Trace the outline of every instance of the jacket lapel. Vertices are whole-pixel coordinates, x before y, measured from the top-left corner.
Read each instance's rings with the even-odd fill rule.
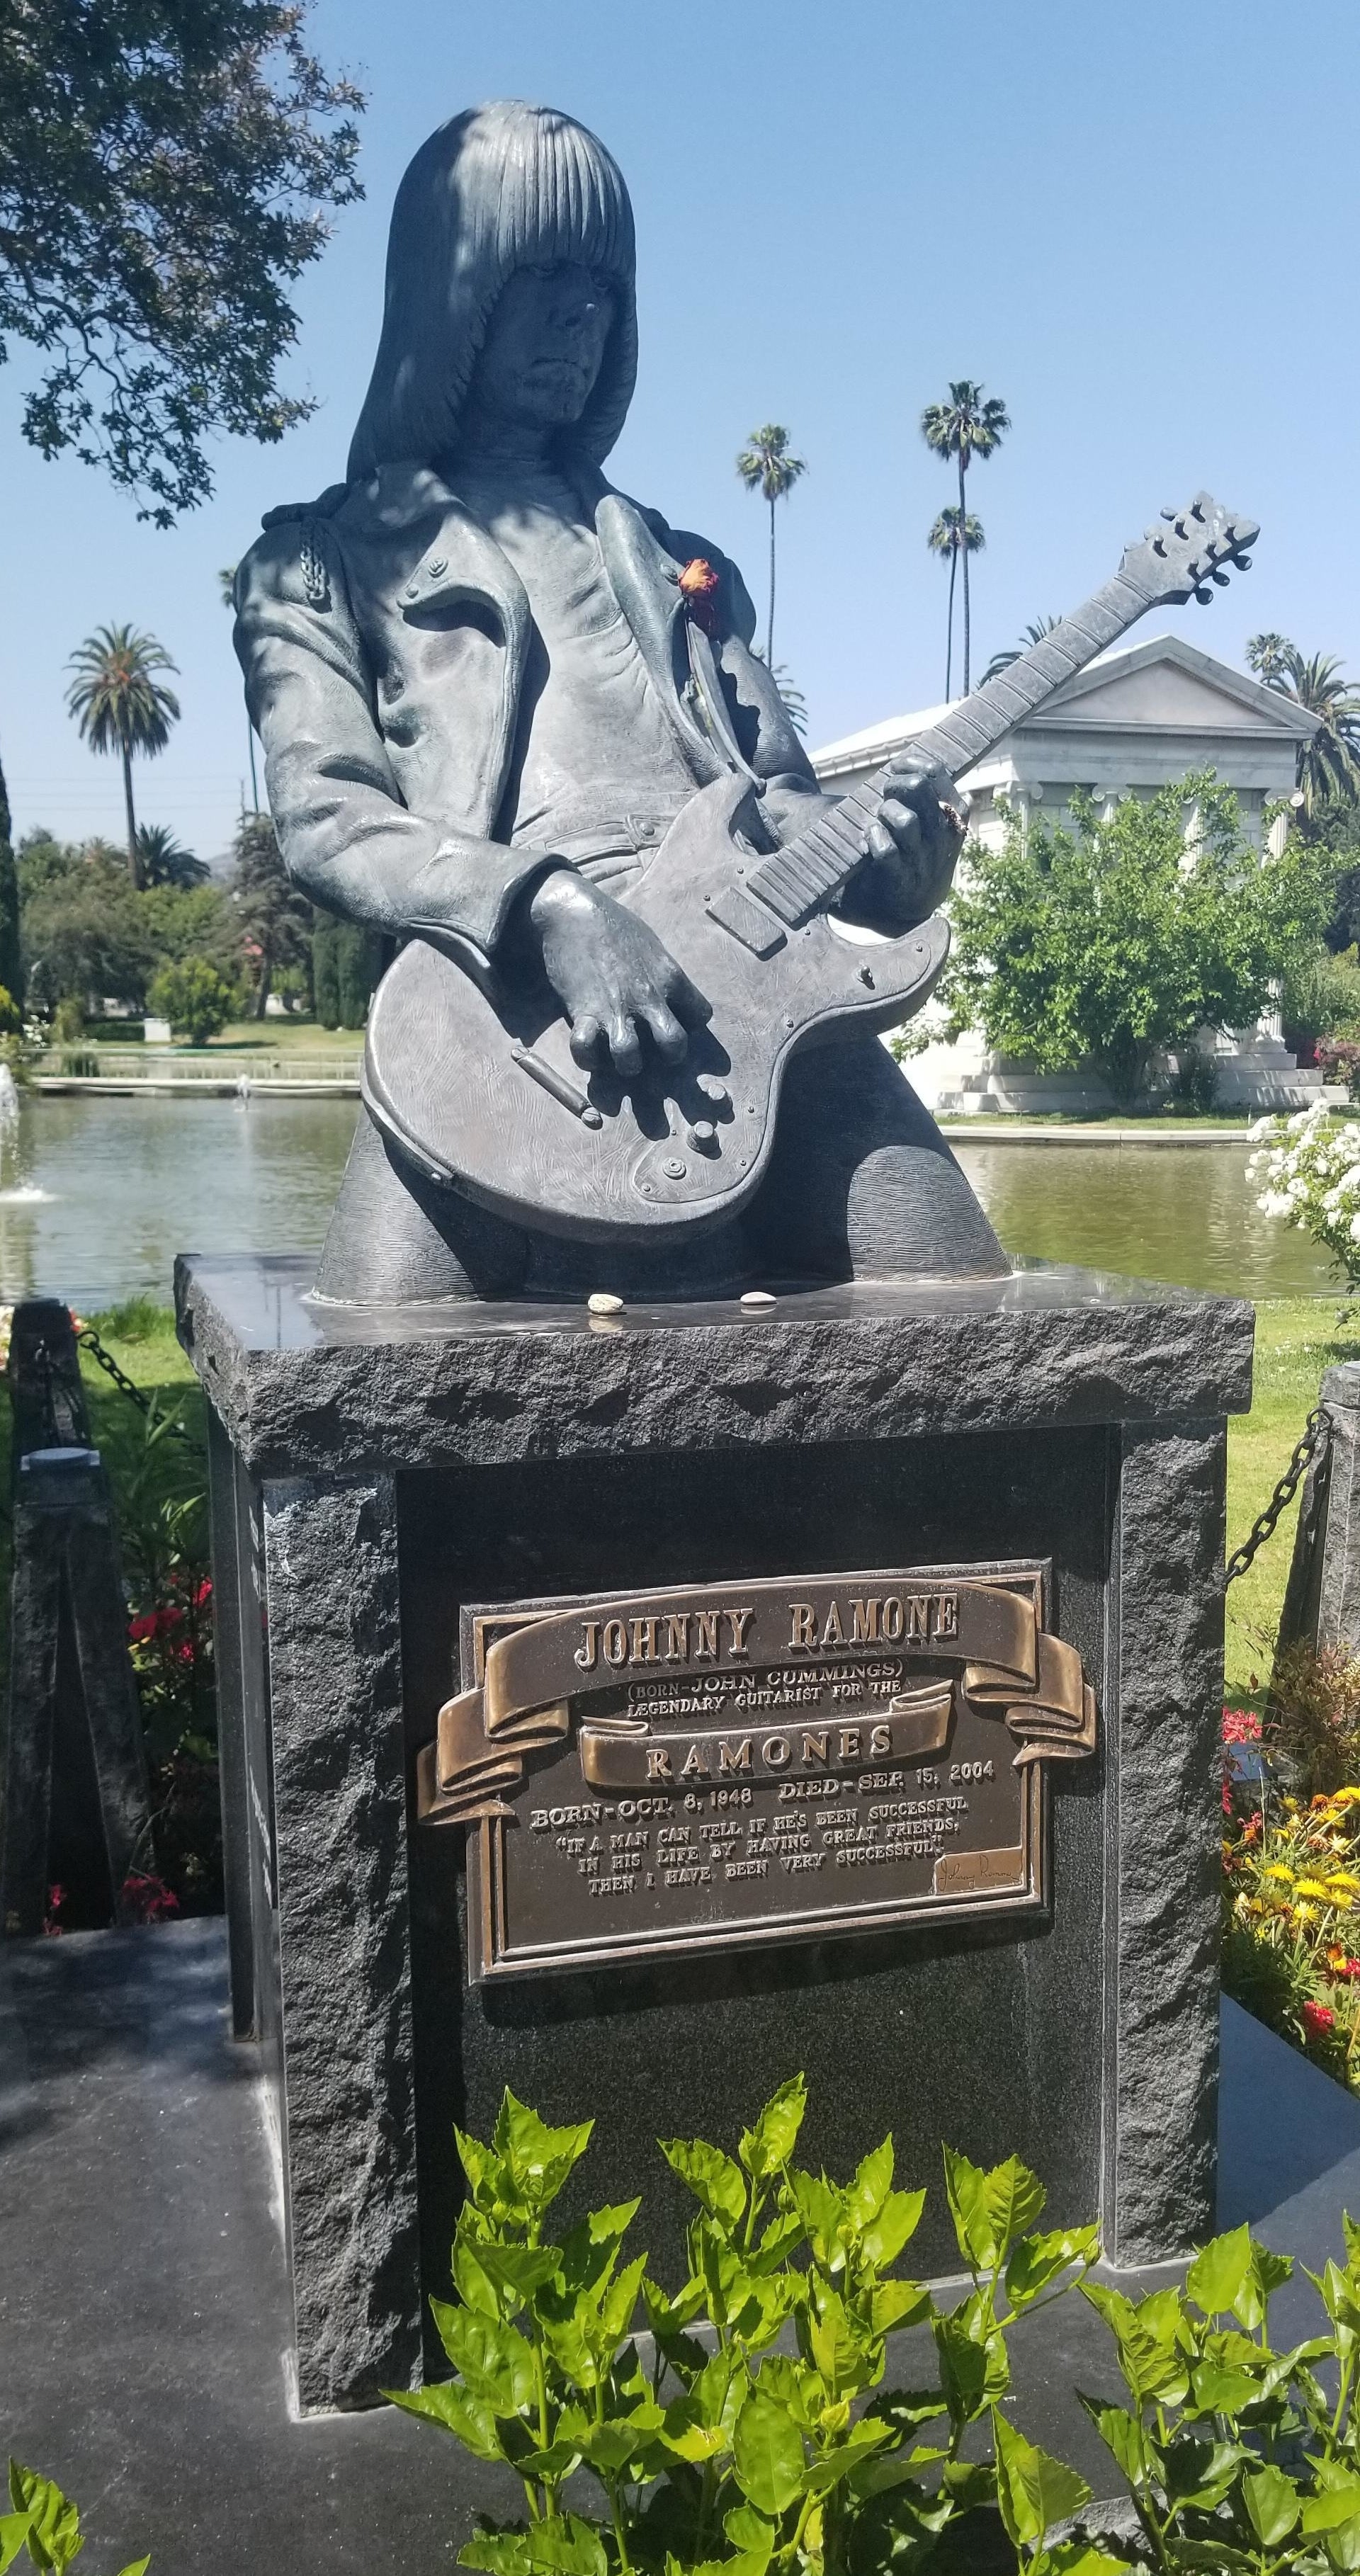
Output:
[[[708,783],[734,765],[745,767],[720,709],[711,706],[691,663],[689,624],[678,585],[678,566],[652,533],[636,506],[606,485],[596,506],[595,524],[607,573],[686,759],[700,784]],[[709,719],[707,726],[701,719],[701,706]]]

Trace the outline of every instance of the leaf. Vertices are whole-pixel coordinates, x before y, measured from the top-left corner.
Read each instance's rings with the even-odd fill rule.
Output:
[[[4,2572],[23,2548],[30,2526],[30,2517],[26,2511],[0,2516],[0,2576],[4,2576]]]
[[[733,2508],[725,2514],[723,2524],[724,2534],[739,2551],[766,2564],[775,2544],[776,2526],[748,2503]]]
[[[996,2331],[982,2341],[970,2334],[963,2316],[959,2315],[935,2320],[934,2330],[942,2380],[952,2418],[970,2422],[1004,2394],[1009,2384],[1009,2366],[1004,2337]]]
[[[1147,2475],[1147,2462],[1143,2430],[1138,2420],[1123,2408],[1106,2405],[1078,2391],[1080,2402],[1131,2488],[1137,2487]]]
[[[1241,2492],[1246,2511],[1257,2538],[1263,2547],[1270,2547],[1282,2542],[1300,2519],[1300,2498],[1293,2481],[1272,2465],[1266,2465],[1256,2472],[1243,2475]]]
[[[795,2168],[789,2177],[795,2201],[815,2259],[826,2268],[836,2268],[843,2258],[842,2235],[844,2212],[841,2195],[824,2175],[820,2178]]]
[[[925,2190],[890,2192],[876,2217],[864,2227],[861,2239],[861,2251],[864,2259],[880,2267],[885,2267],[895,2260],[918,2226],[926,2199]]]
[[[1014,2308],[1020,2311],[1073,2264],[1086,2264],[1095,2258],[1099,2242],[1099,2228],[1095,2226],[1022,2237],[1011,2250],[1005,2269],[1005,2290]]]
[[[788,2163],[797,2141],[806,2108],[806,2078],[800,2072],[779,2088],[764,2107],[750,2130],[742,2134],[738,2150],[741,2162],[755,2181],[764,2180],[781,2171]]]
[[[1002,2261],[1015,2240],[1035,2225],[1046,2204],[1047,2195],[1045,2188],[1025,2165],[1013,2155],[984,2176],[984,2194],[987,2212],[997,2250],[991,2261]]]
[[[518,2185],[537,2213],[551,2203],[588,2147],[594,2124],[591,2120],[559,2127],[548,2127],[537,2112],[520,2102],[507,2087],[497,2117],[492,2141],[495,2151],[507,2161]]]
[[[864,2157],[846,2190],[845,2205],[852,2223],[859,2228],[865,2227],[881,2210],[891,2188],[895,2159],[891,2132],[877,2148]]]
[[[1239,2228],[1214,2238],[1201,2249],[1187,2276],[1186,2292],[1208,2318],[1232,2312],[1251,2266],[1252,2252],[1249,2226],[1244,2222]]]
[[[123,2570],[119,2571],[119,2576],[146,2576],[146,2572],[151,2563],[150,2553],[138,2561],[129,2563]]]
[[[1136,2306],[1122,2294],[1103,2285],[1082,2281],[1081,2295],[1099,2312],[1116,2337],[1122,2372],[1133,2395],[1140,2404],[1152,2398],[1175,2404],[1181,2403],[1189,2387],[1189,2374],[1181,2347],[1183,2327],[1179,2295],[1174,2289],[1156,2293]]]
[[[595,2287],[612,2267],[627,2229],[640,2206],[640,2198],[594,2211],[564,2236],[559,2269],[568,2294]]]
[[[9,2490],[14,2509],[27,2515],[29,2527],[25,2535],[30,2557],[40,2569],[60,2572],[71,2563],[83,2547],[78,2510],[55,2482],[27,2468],[11,2457],[9,2464]]]
[[[413,2391],[392,2390],[383,2392],[390,2402],[407,2412],[434,2423],[451,2432],[473,2455],[487,2461],[502,2461],[506,2457],[492,2407],[456,2383],[432,2383]]]
[[[996,2241],[986,2198],[984,2172],[945,2144],[943,2148],[947,2198],[960,2252],[969,2269],[977,2273],[990,2269],[996,2258]]]
[[[1006,2531],[1016,2548],[1043,2542],[1051,2526],[1072,2516],[1091,2500],[1092,2489],[1078,2474],[1032,2444],[995,2408],[991,2416],[996,2450],[997,2500]]]
[[[904,2280],[879,2283],[872,2291],[869,2304],[870,2325],[874,2336],[882,2336],[897,2328],[923,2321],[930,2313],[932,2305],[930,2292],[915,2282]]]
[[[748,2397],[736,2419],[732,2440],[734,2472],[745,2496],[764,2513],[776,2519],[803,2492],[805,2468],[802,2436],[786,2410],[757,2389]]]
[[[1192,2369],[1186,2410],[1193,2415],[1219,2414],[1234,2417],[1245,2407],[1257,2401],[1262,2392],[1258,2377],[1253,2373],[1223,2368],[1209,2362]]]
[[[1344,2486],[1336,2486],[1305,2500],[1302,2507],[1301,2527],[1305,2534],[1335,2530],[1360,2514],[1360,2483],[1351,2478]]]
[[[1042,2550],[1031,2563],[1030,2576],[1137,2576],[1128,2561],[1111,2557],[1097,2548],[1077,2541],[1060,2543],[1055,2548]]]
[[[1161,2456],[1161,2478],[1169,2500],[1180,2506],[1212,2513],[1223,2500],[1242,2464],[1255,2465],[1256,2455],[1235,2442],[1219,2442],[1184,2435],[1169,2444]]]
[[[509,2297],[511,2314],[530,2301],[536,2291],[555,2276],[562,2262],[561,2249],[554,2246],[535,2247],[484,2240],[477,2244],[474,2260],[477,2267],[500,2293]]]
[[[846,2440],[814,2461],[805,2474],[808,2492],[822,2496],[852,2475],[892,2438],[891,2428],[886,2424],[863,2418],[851,2430]]]
[[[838,2292],[823,2287],[816,2309],[809,2322],[808,2333],[812,2357],[828,2388],[838,2397],[862,2382],[869,2360],[868,2351]]]
[[[701,2140],[674,2140],[658,2142],[667,2161],[712,2218],[734,2228],[744,2217],[746,2206],[746,2185],[739,2167],[719,2149]]]
[[[452,2253],[452,2270],[454,2285],[466,2305],[491,2318],[500,2318],[501,2300],[497,2287],[480,2260],[482,2241],[460,2232],[455,2237]]]
[[[514,2413],[531,2403],[535,2390],[533,2348],[512,2324],[490,2320],[477,2311],[432,2299],[430,2305],[446,2354],[472,2394],[487,2401],[501,2413]]]
[[[610,2287],[602,2303],[600,2312],[603,2330],[615,2344],[629,2332],[638,2303],[648,2255],[642,2253],[624,2269]]]

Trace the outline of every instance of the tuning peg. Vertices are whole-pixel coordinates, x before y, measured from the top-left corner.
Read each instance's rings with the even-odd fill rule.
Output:
[[[1211,603],[1212,593],[1208,588],[1196,588],[1193,595],[1199,604],[1207,605]]]
[[[1173,508],[1167,507],[1162,509],[1160,515],[1163,520],[1167,522],[1174,522],[1177,514]]]
[[[1232,557],[1233,566],[1240,571],[1245,571],[1251,568],[1252,558],[1248,554],[1238,553]]]
[[[1229,586],[1229,577],[1225,572],[1216,568],[1213,572],[1211,578],[1216,585],[1222,587]]]

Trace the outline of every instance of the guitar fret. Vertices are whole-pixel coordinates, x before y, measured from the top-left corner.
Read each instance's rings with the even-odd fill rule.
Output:
[[[896,754],[896,768],[907,759],[961,773],[977,766],[1018,722],[1041,706],[1098,653],[1124,633],[1163,592],[1156,569],[1147,588],[1122,570],[1026,653]],[[786,846],[764,858],[746,879],[747,890],[791,927],[824,904],[832,891],[852,874],[864,855],[864,834],[889,788],[895,771],[890,766],[861,783]]]

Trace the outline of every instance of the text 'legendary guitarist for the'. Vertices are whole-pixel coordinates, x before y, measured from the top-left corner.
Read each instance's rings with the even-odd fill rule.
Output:
[[[307,506],[272,512],[237,578],[237,645],[266,759],[270,803],[288,870],[310,898],[398,939],[425,938],[493,997],[547,985],[588,1096],[558,1080],[559,1101],[522,1078],[525,1113],[565,1152],[574,1100],[596,1133],[629,1093],[673,1089],[717,1043],[723,995],[701,985],[629,901],[681,810],[724,776],[754,783],[749,846],[771,852],[806,830],[824,802],[770,671],[750,647],[755,614],[740,572],[716,547],[614,491],[601,471],[631,401],[637,359],[632,208],[619,170],[597,139],[566,116],[510,101],[461,115],[427,140],[402,181],[392,222],[383,335],[344,481]],[[462,1189],[371,1112],[384,1093],[378,1062],[317,1283],[322,1295],[350,1301],[560,1292],[616,1284],[635,1294],[710,1294],[753,1282],[1003,1271],[1000,1248],[938,1132],[872,1032],[847,1023],[814,1046],[791,1049],[772,1144],[741,1210],[649,1243],[625,1207],[586,1244],[510,1214],[515,1195]],[[895,937],[928,918],[948,888],[962,843],[965,804],[945,772],[917,764],[890,776],[839,906],[849,919]],[[433,1084],[443,1041],[437,1026],[391,1028],[377,1017],[385,1046],[421,1049]],[[734,1115],[719,1080],[707,1092]]]

